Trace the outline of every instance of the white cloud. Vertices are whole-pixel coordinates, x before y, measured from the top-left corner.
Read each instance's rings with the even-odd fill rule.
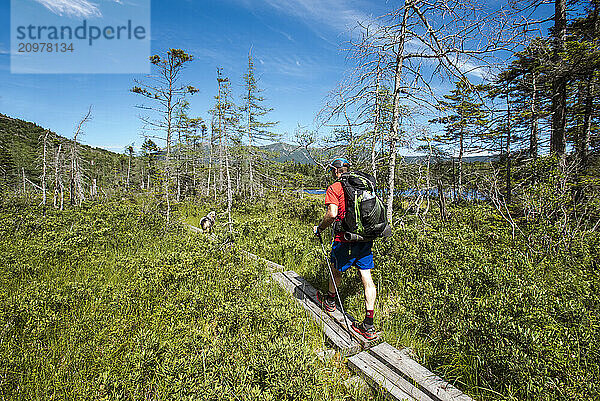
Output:
[[[34,0],[45,7],[52,12],[58,15],[63,16],[80,18],[101,17],[102,13],[98,4],[88,0]],[[121,0],[108,0],[113,1],[119,4],[123,4]]]
[[[267,55],[262,59],[269,70],[275,73],[291,77],[300,77],[305,78],[313,75],[318,69],[319,63],[314,59],[307,57],[299,58],[299,55],[281,55],[279,56],[270,54],[272,55]]]
[[[87,0],[34,0],[39,3],[55,14],[63,16],[88,18],[91,17],[100,17],[102,14],[97,4],[91,2]]]
[[[327,25],[339,31],[344,31],[353,26],[359,21],[367,19],[365,14],[348,6],[349,1],[333,0],[290,0],[286,1],[276,0],[264,0],[271,6],[283,12],[294,15],[303,19],[315,20],[322,24]]]
[[[130,144],[99,144],[91,143],[84,141],[85,144],[92,147],[99,148],[111,151],[118,153],[124,153],[126,148]],[[141,149],[140,146],[134,146],[134,151],[138,151]]]
[[[490,75],[490,67],[482,65],[478,65],[470,61],[464,60],[460,60],[457,66],[460,70],[462,72],[468,75],[471,75],[478,78],[485,79],[489,79]]]
[[[320,27],[328,27],[341,33],[355,27],[358,21],[365,21],[369,19],[368,15],[352,6],[350,1],[346,0],[263,0],[264,3],[282,13],[296,17],[307,22],[311,28]],[[254,8],[256,4],[247,0],[236,0],[249,8]],[[325,41],[327,38],[322,37]]]

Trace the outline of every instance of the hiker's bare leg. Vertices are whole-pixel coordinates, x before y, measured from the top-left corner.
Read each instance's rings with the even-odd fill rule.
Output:
[[[332,268],[332,274],[335,280],[335,283],[338,289],[342,279],[341,272],[334,268]],[[330,276],[329,283],[329,292],[333,293],[335,292],[335,288],[333,284],[333,282]]]
[[[366,310],[374,310],[376,297],[376,288],[371,275],[371,270],[359,270],[364,288]]]

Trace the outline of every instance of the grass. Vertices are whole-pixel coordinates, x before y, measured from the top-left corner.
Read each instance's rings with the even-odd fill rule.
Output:
[[[406,214],[404,226],[396,228],[391,241],[377,241],[374,252],[376,268],[372,274],[378,289],[375,323],[383,330],[386,341],[397,347],[408,346],[415,349],[421,362],[477,399],[492,400],[591,400],[600,398],[600,300],[597,289],[600,285],[597,265],[600,236],[592,231],[566,241],[551,225],[522,225],[523,234],[513,238],[511,227],[485,205],[466,205],[452,209],[453,219],[444,225],[431,215],[423,221]],[[326,288],[327,272],[320,247],[312,235],[312,226],[318,223],[324,211],[320,197],[291,200],[283,205],[260,205],[242,210],[237,228],[239,246],[296,271],[318,287]],[[344,275],[341,291],[346,309],[359,318],[364,314],[362,286],[355,271]]]
[[[288,199],[284,204],[265,198],[236,206],[234,234],[226,234],[226,226],[217,224],[214,237],[191,234],[176,224],[166,228],[155,203],[145,198],[99,205],[89,204],[78,210],[55,211],[32,208],[13,202],[3,202],[0,216],[0,399],[22,400],[79,399],[135,400],[140,399],[322,399],[345,400],[359,396],[341,385],[350,375],[340,359],[323,364],[314,355],[325,344],[320,330],[269,277],[263,266],[226,245],[233,239],[237,246],[295,270],[318,288],[325,288],[328,276],[321,247],[311,233],[324,212],[321,196],[301,199]],[[405,214],[403,226],[397,226],[391,241],[377,241],[373,276],[378,289],[375,323],[384,331],[385,340],[396,347],[411,346],[422,363],[479,400],[592,400],[600,397],[600,280],[598,270],[600,235],[588,231],[566,240],[552,225],[522,223],[519,234],[513,238],[511,227],[484,204],[453,207],[451,221],[442,224],[431,214],[423,220]],[[359,318],[364,313],[362,287],[355,271],[345,274],[341,290],[346,309]],[[182,204],[176,214],[191,224],[216,206],[208,204]]]
[[[80,399],[133,400],[142,399],[263,400],[348,399],[351,395],[341,384],[349,375],[339,360],[324,364],[315,357],[315,349],[323,345],[323,339],[318,329],[270,279],[264,267],[227,248],[221,240],[191,234],[177,226],[167,228],[154,212],[135,202],[117,202],[104,205],[86,205],[82,210],[60,212],[10,205],[2,208],[0,234],[0,361],[0,399],[21,400],[65,400]]]

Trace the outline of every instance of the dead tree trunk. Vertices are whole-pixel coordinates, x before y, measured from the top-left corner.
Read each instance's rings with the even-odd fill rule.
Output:
[[[381,115],[380,93],[381,76],[382,72],[381,69],[382,55],[379,55],[377,65],[376,75],[375,100],[375,112],[373,128],[373,133],[371,153],[371,166],[372,174],[377,182],[377,169],[376,158],[377,154],[376,149],[377,147],[379,127]]]
[[[509,91],[507,87],[506,99],[507,105],[507,126],[506,149],[506,203],[510,204],[512,200],[512,162],[511,145],[512,137],[511,128],[512,130],[511,121],[511,111],[510,104]]]
[[[459,145],[458,168],[458,198],[459,202],[462,198],[463,192],[463,179],[462,181],[463,174],[462,169],[463,165],[464,147],[464,133],[461,127],[461,131],[459,137]]]
[[[400,128],[399,120],[400,118],[400,97],[402,86],[402,73],[404,57],[404,50],[406,31],[406,25],[410,0],[407,0],[403,12],[403,18],[396,51],[394,78],[393,107],[393,117],[391,131],[390,146],[388,187],[387,210],[387,218],[391,225],[393,225],[393,206],[395,178],[395,168],[397,152],[396,145],[399,138]]]
[[[561,159],[565,156],[566,144],[565,134],[566,116],[566,89],[567,85],[562,67],[561,54],[564,50],[566,39],[567,26],[566,9],[566,0],[555,0],[554,31],[555,40],[554,49],[554,56],[555,72],[553,76],[552,87],[552,121],[551,144],[551,153],[558,155]]]
[[[81,164],[79,155],[78,142],[79,135],[82,134],[84,125],[90,120],[92,108],[90,106],[87,113],[79,123],[76,129],[71,145],[71,198],[70,200],[71,204],[81,206],[82,203],[85,197],[83,190],[83,174],[81,170]]]
[[[47,156],[47,142],[48,138],[49,130],[46,130],[43,137],[43,146],[42,163],[43,163],[41,180],[42,194],[42,202],[41,204],[45,206],[47,197],[46,186],[47,159],[46,154]]]
[[[225,160],[225,164],[227,184],[227,206],[228,220],[229,232],[233,231],[233,223],[231,215],[232,205],[233,201],[232,182],[230,171],[228,152],[226,148],[224,153]]]
[[[444,193],[443,185],[441,180],[438,180],[437,185],[438,192],[438,196],[440,211],[440,217],[443,222],[447,221],[447,214],[446,201]]]
[[[213,161],[213,148],[212,141],[213,143],[212,137],[211,138],[209,148],[208,172],[207,176],[206,195],[206,197],[210,196],[211,178],[212,167]]]
[[[58,199],[60,194],[60,204],[61,204],[60,208],[62,211],[62,181],[60,177],[60,155],[62,144],[60,144],[56,152],[54,166],[54,189],[53,204],[55,208],[58,208]]]

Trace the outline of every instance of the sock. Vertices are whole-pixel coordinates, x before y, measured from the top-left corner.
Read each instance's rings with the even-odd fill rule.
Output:
[[[373,324],[374,310],[367,310],[366,312],[364,321],[365,325],[372,326]]]
[[[328,291],[328,296],[331,298],[336,299],[336,293],[334,292]]]

